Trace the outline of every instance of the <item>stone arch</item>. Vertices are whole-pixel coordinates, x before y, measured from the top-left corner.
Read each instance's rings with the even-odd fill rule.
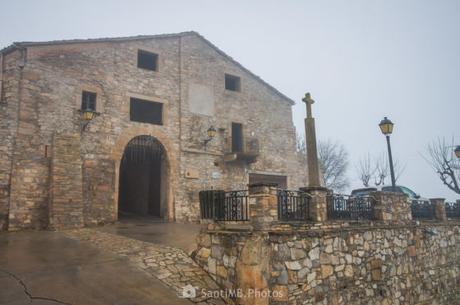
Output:
[[[173,222],[175,213],[173,191],[176,185],[177,157],[174,157],[178,154],[173,150],[171,142],[166,134],[161,131],[145,127],[132,127],[124,130],[118,137],[112,150],[111,157],[115,163],[115,190],[113,196],[113,201],[115,214],[114,216],[115,220],[118,218],[119,196],[120,164],[125,148],[132,139],[138,136],[151,136],[161,143],[165,151],[167,162],[167,185],[165,189],[165,193],[167,204],[167,215],[163,218]]]

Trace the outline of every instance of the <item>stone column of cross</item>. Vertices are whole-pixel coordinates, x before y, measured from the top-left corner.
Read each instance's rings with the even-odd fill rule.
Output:
[[[310,93],[306,93],[303,99],[301,100],[306,104],[306,108],[307,118],[312,118],[312,106],[311,106],[314,102],[314,101],[311,97]]]
[[[306,105],[307,116],[305,120],[305,140],[307,157],[308,173],[308,187],[320,187],[319,165],[318,164],[317,149],[315,123],[314,119],[312,115],[312,105],[314,101],[311,97],[310,93],[306,93],[302,100]]]
[[[320,174],[319,167],[316,141],[315,120],[312,115],[312,105],[314,101],[311,97],[310,93],[306,93],[302,101],[305,102],[306,106],[307,115],[305,119],[305,138],[308,172],[308,186],[302,189],[311,195],[311,201],[310,218],[314,221],[325,221],[327,218],[327,189],[321,186]]]

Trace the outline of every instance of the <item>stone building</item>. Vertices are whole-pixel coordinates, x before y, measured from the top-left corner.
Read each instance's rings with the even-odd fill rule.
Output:
[[[282,187],[295,188],[306,185],[305,170],[301,165],[295,149],[295,130],[292,120],[292,106],[294,102],[245,68],[197,33],[187,32],[177,34],[98,39],[15,43],[1,51],[0,138],[0,227],[7,229],[76,227],[116,221],[121,212],[149,215],[171,221],[196,221],[199,217],[199,190],[212,188],[228,190],[245,188],[249,182],[274,181]],[[82,119],[92,111],[96,113],[90,121]]]

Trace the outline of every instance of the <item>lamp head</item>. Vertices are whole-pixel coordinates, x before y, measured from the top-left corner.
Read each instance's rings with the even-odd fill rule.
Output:
[[[82,121],[88,122],[92,120],[94,117],[96,113],[94,110],[88,108],[81,111],[81,117]]]
[[[210,126],[207,131],[207,135],[209,139],[211,139],[215,137],[216,133],[216,129],[212,126]]]
[[[460,145],[459,145],[455,148],[454,152],[456,156],[456,157],[460,159]]]
[[[386,117],[384,117],[384,119],[380,122],[379,126],[381,130],[381,132],[385,135],[389,135],[392,133],[394,124]]]

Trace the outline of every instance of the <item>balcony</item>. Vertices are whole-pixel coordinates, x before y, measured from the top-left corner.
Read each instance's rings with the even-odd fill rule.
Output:
[[[240,150],[236,149],[232,144],[232,137],[228,137],[226,140],[226,144],[224,154],[224,161],[227,162],[237,162],[237,161],[249,163],[254,163],[259,155],[259,142],[257,138],[250,137],[245,139],[244,137],[242,145],[238,145],[242,148]]]

